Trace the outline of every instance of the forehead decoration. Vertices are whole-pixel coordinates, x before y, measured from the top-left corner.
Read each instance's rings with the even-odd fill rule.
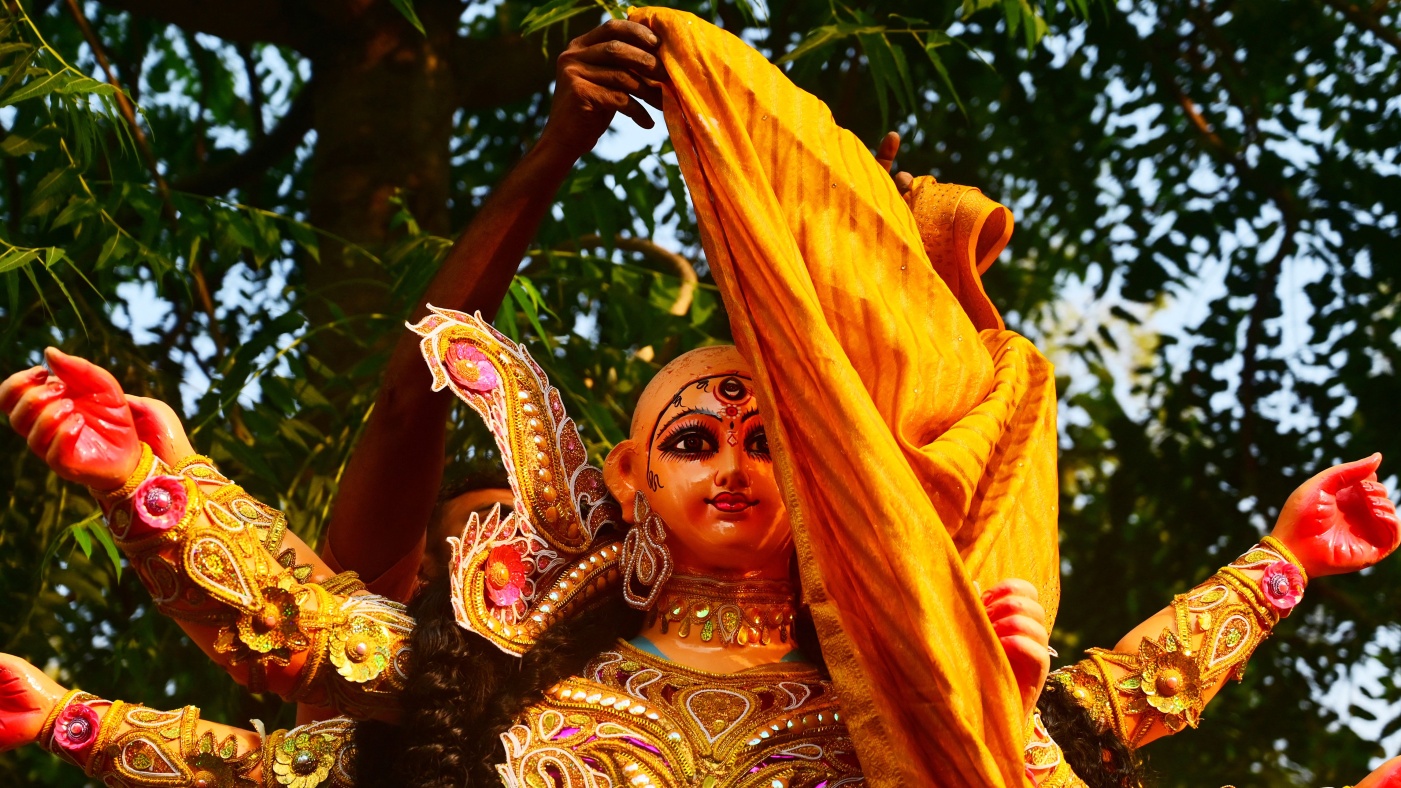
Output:
[[[676,419],[666,418],[676,410],[693,405],[700,397],[708,394],[720,403],[719,410],[695,407],[695,411],[703,411],[722,420],[726,426],[726,441],[731,447],[739,443],[737,428],[753,399],[752,380],[747,376],[731,372],[694,379],[680,386],[667,404],[657,415],[649,438],[647,478],[649,486],[654,492],[663,486],[660,480],[651,469],[650,451],[663,427]]]

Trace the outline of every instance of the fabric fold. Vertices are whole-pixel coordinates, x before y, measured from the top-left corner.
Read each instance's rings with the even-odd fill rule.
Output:
[[[700,221],[702,240],[741,351],[751,362],[794,529],[805,589],[862,763],[871,785],[1022,786],[1023,722],[1016,687],[975,587],[1017,575],[1050,592],[1056,587],[1054,388],[1048,363],[1024,340],[973,314],[959,298],[982,292],[976,267],[1005,245],[1011,221],[959,194],[948,233],[968,247],[972,281],[955,264],[936,272],[910,208],[860,140],[836,125],[828,109],[739,39],[687,13],[646,7],[630,14],[658,34],[667,73],[665,116]],[[975,221],[960,226],[957,208],[965,199]]]

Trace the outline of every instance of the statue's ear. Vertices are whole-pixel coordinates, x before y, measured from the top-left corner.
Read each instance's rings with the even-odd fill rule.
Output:
[[[630,439],[625,439],[616,445],[610,452],[605,461],[603,470],[606,485],[611,493],[620,503],[624,520],[630,524],[634,522],[633,514],[635,497],[640,488],[641,475],[645,472],[645,457],[640,450],[639,444]]]

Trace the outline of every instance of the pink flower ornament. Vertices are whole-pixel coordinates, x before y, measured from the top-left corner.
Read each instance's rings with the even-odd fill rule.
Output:
[[[449,375],[460,388],[477,393],[485,394],[495,389],[500,381],[497,371],[484,353],[469,342],[457,341],[450,344],[444,355],[444,362]]]
[[[97,737],[99,725],[98,713],[82,702],[73,702],[63,709],[55,723],[53,739],[58,750],[67,755],[76,763],[82,763]]]
[[[488,557],[486,565],[486,591],[493,604],[500,608],[512,607],[522,598],[525,584],[525,564],[517,550],[509,545],[500,545],[493,549]]]
[[[134,496],[134,521],[128,539],[140,539],[167,531],[179,524],[184,519],[188,503],[188,494],[182,479],[174,476],[158,475],[148,479],[139,486]]]
[[[1288,615],[1302,598],[1305,588],[1303,576],[1299,569],[1288,561],[1277,561],[1266,567],[1260,581],[1260,586],[1269,604],[1283,616]]]

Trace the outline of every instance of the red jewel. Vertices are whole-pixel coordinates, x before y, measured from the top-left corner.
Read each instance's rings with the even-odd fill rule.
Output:
[[[152,514],[158,516],[162,515],[169,511],[172,501],[169,491],[159,487],[153,487],[148,490],[145,500],[146,509]]]

